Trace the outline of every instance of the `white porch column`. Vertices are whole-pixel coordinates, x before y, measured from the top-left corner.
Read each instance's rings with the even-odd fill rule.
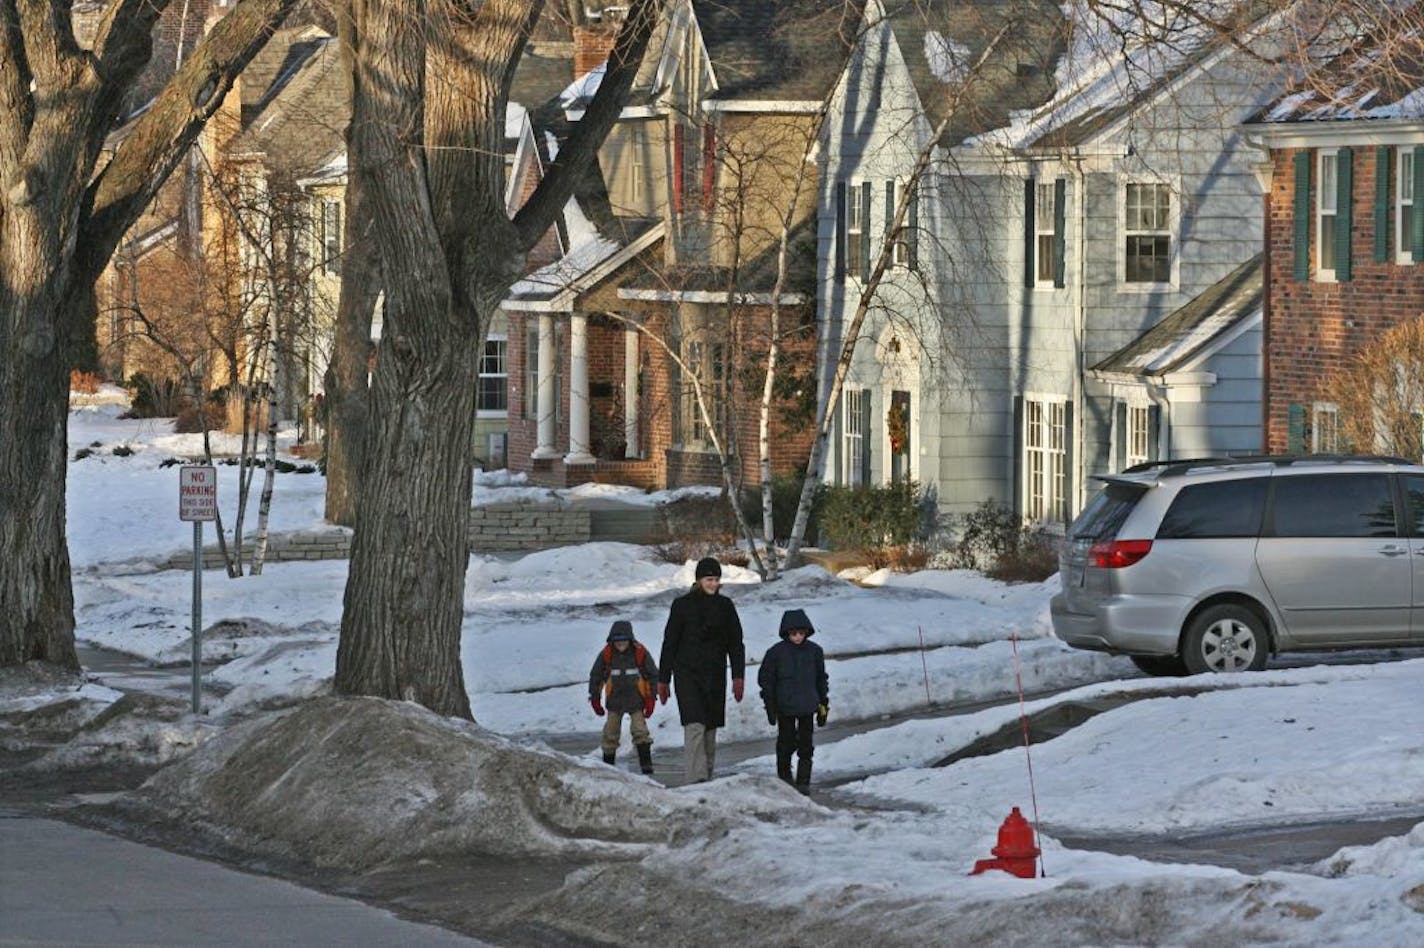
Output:
[[[560,396],[555,389],[555,344],[554,317],[549,313],[539,314],[538,333],[537,396],[537,446],[530,456],[535,459],[550,459],[558,456],[555,440],[556,399]]]
[[[628,328],[625,333],[624,423],[625,457],[631,459],[641,457],[639,445],[639,392],[638,387],[639,331]]]
[[[564,459],[565,465],[593,464],[595,459],[590,452],[590,422],[587,339],[587,314],[572,313],[570,328],[570,403],[569,452]]]

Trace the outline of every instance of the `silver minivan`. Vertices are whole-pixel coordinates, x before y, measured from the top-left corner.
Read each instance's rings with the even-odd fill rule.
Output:
[[[1260,670],[1271,653],[1297,650],[1424,644],[1424,466],[1394,458],[1314,456],[1159,462],[1098,478],[1105,484],[1069,528],[1060,557],[1061,592],[1052,598],[1051,613],[1056,634],[1072,646],[1129,655],[1144,672],[1166,674]]]

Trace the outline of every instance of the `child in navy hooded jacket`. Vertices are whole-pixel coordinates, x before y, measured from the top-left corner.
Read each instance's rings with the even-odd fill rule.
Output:
[[[804,610],[794,609],[784,612],[780,625],[780,641],[767,650],[760,665],[758,681],[769,722],[778,728],[776,747],[778,776],[787,783],[792,783],[791,760],[793,752],[798,756],[795,786],[803,793],[808,792],[812,769],[813,743],[813,716],[817,725],[824,726],[828,715],[828,678],[825,668],[823,649],[808,640],[815,630]]]

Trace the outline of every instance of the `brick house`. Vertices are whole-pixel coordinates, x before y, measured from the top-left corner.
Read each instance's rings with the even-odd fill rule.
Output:
[[[520,281],[503,305],[510,322],[510,468],[550,486],[606,480],[651,488],[721,483],[718,441],[729,456],[734,480],[751,485],[759,480],[760,354],[767,352],[773,308],[785,343],[781,374],[806,380],[800,391],[809,393],[814,328],[815,172],[803,181],[778,297],[776,292],[781,214],[792,205],[790,183],[813,152],[818,113],[844,59],[827,53],[827,38],[837,36],[839,3],[800,5],[790,12],[768,3],[686,1],[670,5],[656,31],[625,109],[600,151],[601,178],[589,180],[571,208],[568,250],[561,259]],[[793,390],[774,402],[770,440],[773,471],[788,472],[805,463],[810,443],[809,424],[796,411],[803,398]],[[568,89],[561,104],[573,121],[597,86],[598,71]],[[614,24],[579,31],[577,48],[605,46]],[[598,57],[584,52],[575,59],[589,63]]]
[[[1263,423],[1267,451],[1331,453],[1350,449],[1341,436],[1340,408],[1325,396],[1325,381],[1342,371],[1361,348],[1387,330],[1424,315],[1424,203],[1414,197],[1424,188],[1424,73],[1417,55],[1402,71],[1376,81],[1370,71],[1380,59],[1370,50],[1340,58],[1344,78],[1331,95],[1309,90],[1285,96],[1243,128],[1270,152],[1262,174],[1269,186],[1265,204],[1265,380]]]

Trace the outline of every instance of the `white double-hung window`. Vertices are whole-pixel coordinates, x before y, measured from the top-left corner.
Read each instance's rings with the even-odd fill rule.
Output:
[[[1318,156],[1317,219],[1317,280],[1331,282],[1335,281],[1338,168],[1338,155],[1333,151],[1321,151]]]
[[[1395,218],[1396,252],[1396,263],[1408,264],[1413,262],[1412,241],[1412,224],[1414,200],[1414,145],[1397,148],[1395,153],[1397,170],[1396,185],[1396,214]]]
[[[1065,401],[1030,398],[1024,401],[1023,464],[1024,475],[1023,492],[1025,517],[1032,521],[1064,521],[1067,510],[1067,407]]]
[[[1172,281],[1172,198],[1170,185],[1154,182],[1128,182],[1125,191],[1124,239],[1125,283],[1166,284]]]

